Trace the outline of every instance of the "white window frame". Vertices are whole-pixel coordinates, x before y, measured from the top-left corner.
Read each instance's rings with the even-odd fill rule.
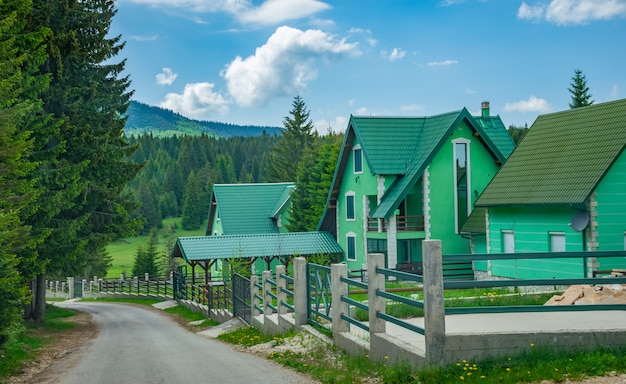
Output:
[[[344,199],[346,207],[346,217],[345,215],[346,221],[347,221],[351,222],[356,221],[356,196],[355,192],[351,191],[350,191],[345,194]],[[348,197],[352,197],[352,210],[354,217],[349,219],[348,215],[349,209]]]
[[[357,259],[357,252],[356,247],[357,241],[357,237],[356,233],[352,232],[350,232],[346,234],[346,259],[349,261],[356,261]],[[349,253],[350,245],[349,247],[350,239],[352,239],[354,246],[354,254],[352,259],[350,256],[350,251]]]
[[[501,230],[502,248],[502,253],[515,253],[515,238],[514,231],[512,230]],[[507,239],[512,241],[511,246],[511,250],[508,246],[507,248],[508,243]]]
[[[566,241],[565,232],[548,232],[549,240],[549,251],[552,252],[565,252],[566,250]],[[559,240],[558,245],[557,243],[555,247],[555,240]]]
[[[353,147],[352,151],[353,155],[353,170],[354,174],[362,174],[363,172],[363,153],[362,148],[360,144],[358,144]],[[357,156],[357,150],[359,155],[361,168],[362,169],[358,170],[356,169],[357,161],[356,162]]]
[[[452,181],[454,198],[453,197],[454,205],[454,217],[455,233],[459,234],[458,205],[457,178],[456,155],[456,144],[466,144],[466,169],[467,189],[466,193],[467,205],[467,215],[469,216],[472,210],[471,181],[471,166],[470,162],[471,156],[470,157],[471,149],[471,140],[464,138],[459,138],[451,141],[452,145],[453,153],[452,159],[453,179]]]

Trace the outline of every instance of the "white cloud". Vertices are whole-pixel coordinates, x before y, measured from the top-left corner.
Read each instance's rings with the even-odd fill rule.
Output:
[[[292,20],[302,18],[330,8],[330,5],[316,0],[267,0],[258,7],[249,9],[236,15],[239,20],[245,23],[250,23],[271,24],[280,23],[287,20]]]
[[[518,18],[522,19],[537,20],[544,19],[549,22],[559,25],[584,24],[596,20],[606,20],[614,18],[626,16],[626,0],[551,0],[548,4],[542,3],[535,5],[529,5],[523,2],[518,10]]]
[[[128,37],[130,38],[128,39],[134,40],[139,42],[150,41],[155,41],[158,39],[158,35],[145,36],[133,35]]]
[[[361,115],[361,116],[365,115],[369,115],[371,114],[366,107],[361,107],[357,109],[356,109],[354,114],[357,115]]]
[[[157,84],[162,85],[170,85],[174,82],[178,75],[172,72],[171,68],[164,67],[166,68],[162,68],[163,72],[156,75],[156,78]]]
[[[170,93],[166,95],[164,100],[160,103],[160,107],[168,109],[188,117],[198,119],[206,119],[215,113],[224,114],[229,111],[228,103],[224,97],[218,92],[213,91],[214,83],[201,82],[203,83],[191,83],[186,85],[182,94]]]
[[[284,26],[278,28],[263,46],[257,48],[255,54],[246,58],[236,57],[220,74],[226,79],[229,92],[238,104],[244,106],[266,106],[274,97],[291,97],[304,91],[308,82],[314,80],[317,76],[317,61],[322,59],[337,60],[347,56],[359,56],[360,52],[356,43],[352,44],[319,30],[309,30],[303,31],[293,28]]]
[[[523,2],[518,10],[517,18],[521,19],[532,20],[537,20],[542,18],[545,8],[543,5],[531,6]]]
[[[394,48],[391,52],[392,53],[388,53],[386,50],[381,51],[381,56],[382,56],[390,61],[394,61],[403,59],[406,55],[406,51],[404,51],[398,48]]]
[[[171,7],[175,7],[194,12],[203,13],[225,12],[233,15],[235,18],[244,23],[274,24],[309,16],[319,12],[330,8],[330,5],[317,0],[265,0],[259,7],[254,7],[251,0],[125,0],[130,2],[166,8]]]
[[[443,0],[439,3],[441,7],[442,6],[450,6],[463,3],[466,1],[464,0]]]
[[[611,92],[610,94],[612,98],[616,98],[618,96],[619,92],[619,86],[616,84],[614,84],[611,90]]]
[[[528,100],[522,100],[517,102],[509,103],[505,103],[505,111],[510,112],[533,112],[544,113],[548,112],[552,110],[552,106],[544,99],[538,98],[534,95],[531,95]]]
[[[348,123],[348,118],[344,116],[337,116],[334,121],[329,121],[324,119],[314,122],[315,129],[319,135],[326,135],[331,132],[336,133],[344,132],[347,127]]]
[[[437,61],[429,62],[426,64],[429,66],[448,66],[458,64],[458,61],[456,60],[452,60],[448,59],[448,60],[441,61]]]

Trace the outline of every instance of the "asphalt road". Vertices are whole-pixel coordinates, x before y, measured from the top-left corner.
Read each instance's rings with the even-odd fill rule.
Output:
[[[100,333],[95,340],[72,356],[62,359],[49,369],[43,383],[67,384],[162,383],[210,383],[229,384],[233,383],[268,384],[292,383],[309,384],[313,381],[261,357],[238,351],[226,344],[190,332],[163,314],[142,307],[110,303],[73,302],[56,305],[91,313]]]

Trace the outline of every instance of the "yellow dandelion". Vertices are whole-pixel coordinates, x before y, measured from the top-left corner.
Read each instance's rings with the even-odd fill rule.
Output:
[[[384,359],[388,359],[388,355],[387,357],[385,354]]]
[[[461,364],[459,363],[457,363],[456,366],[461,366]]]
[[[530,347],[534,347],[536,345],[534,343],[530,343]]]
[[[554,369],[557,373],[559,371],[558,368],[554,368]]]
[[[459,377],[460,380],[464,380],[464,377],[462,376]]]
[[[481,379],[485,379],[487,377],[483,375],[480,376]]]
[[[510,368],[508,366],[506,369],[507,372],[510,372]]]

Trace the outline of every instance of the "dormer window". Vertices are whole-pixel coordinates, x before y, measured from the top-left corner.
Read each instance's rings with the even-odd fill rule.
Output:
[[[358,143],[353,149],[354,168],[354,172],[355,174],[359,174],[363,173],[363,158],[361,146]]]

